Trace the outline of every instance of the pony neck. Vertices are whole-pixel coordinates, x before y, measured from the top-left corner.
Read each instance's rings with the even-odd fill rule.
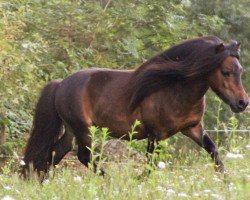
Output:
[[[188,103],[194,104],[199,101],[203,99],[204,95],[205,95],[209,88],[209,85],[207,80],[202,78],[201,78],[194,80],[186,81],[180,84],[183,87],[179,89],[184,91],[182,92],[180,91],[182,98],[186,99]]]

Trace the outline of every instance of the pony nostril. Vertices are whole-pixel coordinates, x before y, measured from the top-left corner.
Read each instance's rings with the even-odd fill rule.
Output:
[[[243,100],[239,100],[238,105],[238,107],[243,108],[245,108],[248,104],[248,102],[246,102]]]

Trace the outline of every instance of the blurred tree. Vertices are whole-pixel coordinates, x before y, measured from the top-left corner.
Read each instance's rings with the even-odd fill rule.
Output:
[[[249,92],[250,90],[250,61],[249,57],[250,53],[250,14],[250,0],[240,0],[236,1],[230,0],[218,0],[214,1],[198,0],[188,0],[192,5],[187,10],[190,14],[191,20],[197,20],[200,15],[211,16],[216,16],[223,20],[223,26],[215,34],[222,38],[223,40],[227,41],[233,39],[238,41],[242,43],[242,48],[240,61],[244,69],[243,80],[244,85]],[[214,129],[217,125],[217,116],[213,114],[218,110],[218,107],[220,104],[213,94],[208,95],[207,101],[209,105],[206,110],[207,112],[205,122],[210,127]],[[229,109],[227,105],[222,104],[220,119],[219,118],[220,123],[218,128],[223,129],[228,122],[232,113]],[[249,108],[244,114],[236,115],[239,120],[240,125],[239,129],[249,129],[249,116],[250,112]],[[216,26],[216,23],[213,23],[209,26]]]
[[[250,75],[250,62],[249,58],[250,50],[250,22],[249,24],[250,18],[250,0],[236,0],[238,1],[230,0],[218,0],[214,1],[198,0],[191,0],[193,6],[191,7],[189,11],[193,19],[197,19],[197,17],[201,14],[213,16],[217,16],[221,19],[223,19],[224,25],[222,29],[216,34],[226,40],[234,39],[242,43],[242,56],[241,61],[244,67],[247,74],[244,78],[246,82],[250,81],[249,73]],[[250,89],[250,84],[246,84],[247,88]]]

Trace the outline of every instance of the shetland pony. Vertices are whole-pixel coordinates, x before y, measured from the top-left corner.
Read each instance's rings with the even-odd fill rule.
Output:
[[[53,81],[44,88],[38,101],[30,137],[25,150],[23,171],[24,175],[32,162],[35,171],[42,172],[47,172],[50,165],[58,164],[62,159],[72,148],[72,138],[75,137],[78,145],[78,151],[77,155],[80,162],[87,166],[90,160],[90,153],[91,139],[89,135],[89,126],[109,127],[111,137],[129,139],[128,133],[134,121],[138,119],[141,123],[133,139],[148,139],[147,153],[152,153],[155,141],[163,140],[170,137],[178,132],[182,133],[193,140],[210,154],[216,165],[218,171],[223,171],[224,167],[217,150],[216,146],[204,130],[201,123],[205,108],[205,94],[210,87],[235,113],[244,111],[248,104],[248,97],[241,83],[242,68],[239,62],[240,44],[236,40],[226,45],[219,37],[210,36],[188,40],[176,45],[143,63],[139,68],[132,70],[90,69],[79,71],[60,81]],[[61,134],[63,125],[65,132]]]

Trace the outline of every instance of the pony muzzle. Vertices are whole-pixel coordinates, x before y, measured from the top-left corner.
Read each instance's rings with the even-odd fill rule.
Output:
[[[247,96],[244,98],[240,98],[235,101],[235,103],[231,104],[230,105],[232,111],[236,113],[243,112],[247,107],[249,103],[249,100]]]

